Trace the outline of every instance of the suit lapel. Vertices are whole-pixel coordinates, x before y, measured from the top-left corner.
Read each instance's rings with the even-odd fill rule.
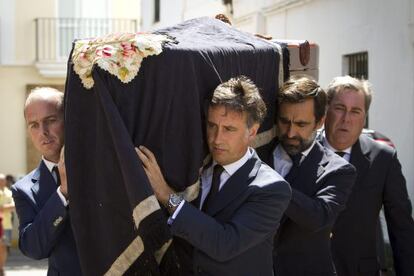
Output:
[[[230,177],[226,182],[222,188],[208,207],[206,211],[209,215],[213,216],[225,207],[232,201],[236,198],[245,190],[255,177],[260,166],[261,162],[255,152],[252,157]]]
[[[199,209],[201,209],[201,207],[200,205],[203,192],[203,177],[198,178],[200,179],[199,191],[198,195],[195,200],[191,202],[193,205]],[[202,173],[211,166],[213,162],[211,156],[212,155],[208,155],[207,160],[205,165],[203,165],[202,169]]]
[[[31,188],[32,193],[38,207],[42,208],[43,206],[49,198],[52,193],[57,190],[57,185],[52,175],[42,160],[39,167],[33,176],[32,179],[33,184]]]
[[[32,185],[30,186],[31,194],[30,192],[26,193],[29,195],[29,194],[33,196],[38,194],[39,190],[39,185],[40,173],[40,169],[41,163],[38,168],[37,168],[33,174],[31,179]],[[42,162],[43,164],[43,161]]]
[[[324,148],[319,142],[316,142],[315,147],[316,149],[317,147],[318,156],[316,159],[317,161],[319,157],[320,158],[319,160],[317,172],[317,179],[318,179],[324,174],[326,165],[327,165],[329,161]]]
[[[362,137],[361,136],[353,146],[351,152],[351,154],[350,163],[355,166],[357,170],[357,174],[356,185],[358,187],[360,186],[359,183],[362,183],[365,176],[368,170],[370,165],[370,161],[369,157],[370,151],[369,147],[366,144]]]

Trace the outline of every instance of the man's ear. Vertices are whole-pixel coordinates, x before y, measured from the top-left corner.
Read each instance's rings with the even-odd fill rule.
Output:
[[[260,126],[260,124],[256,123],[255,123],[248,129],[249,133],[249,141],[253,141],[255,138],[258,130]]]

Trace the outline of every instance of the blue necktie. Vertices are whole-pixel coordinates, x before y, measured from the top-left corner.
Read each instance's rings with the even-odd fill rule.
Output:
[[[302,157],[302,153],[299,153],[295,155],[289,155],[292,161],[292,166],[288,174],[286,175],[285,180],[289,182],[291,184],[297,176],[298,176],[299,172],[300,161]]]

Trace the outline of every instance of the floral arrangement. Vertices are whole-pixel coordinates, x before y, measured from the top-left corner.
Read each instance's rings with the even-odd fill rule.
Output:
[[[72,59],[74,70],[79,76],[85,88],[89,89],[93,87],[94,83],[92,76],[92,69],[94,64],[114,75],[124,83],[128,83],[138,74],[143,58],[153,55],[157,55],[161,53],[163,44],[172,40],[165,35],[145,33],[122,33],[118,34],[113,34],[98,38],[87,40],[79,40],[75,42]]]

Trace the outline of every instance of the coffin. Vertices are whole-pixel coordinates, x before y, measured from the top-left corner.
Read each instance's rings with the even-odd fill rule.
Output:
[[[269,142],[273,137],[274,105],[279,85],[287,68],[281,57],[282,46],[238,30],[216,19],[199,18],[157,31],[149,44],[155,49],[139,44],[142,49],[154,50],[153,55],[145,55],[144,50],[140,52],[142,59],[128,60],[136,49],[124,41],[139,41],[140,34],[120,34],[103,38],[75,41],[68,67],[65,96],[65,153],[70,199],[70,216],[84,275],[174,275],[176,262],[166,221],[168,217],[155,199],[141,164],[134,150],[135,146],[144,145],[153,151],[168,183],[177,191],[185,191],[189,202],[197,196],[199,171],[207,154],[204,135],[205,111],[214,89],[218,84],[238,75],[246,75],[256,83],[268,107],[268,114],[262,126],[255,146]],[[158,52],[155,46],[157,41],[161,47]],[[105,61],[108,56],[114,58]]]

